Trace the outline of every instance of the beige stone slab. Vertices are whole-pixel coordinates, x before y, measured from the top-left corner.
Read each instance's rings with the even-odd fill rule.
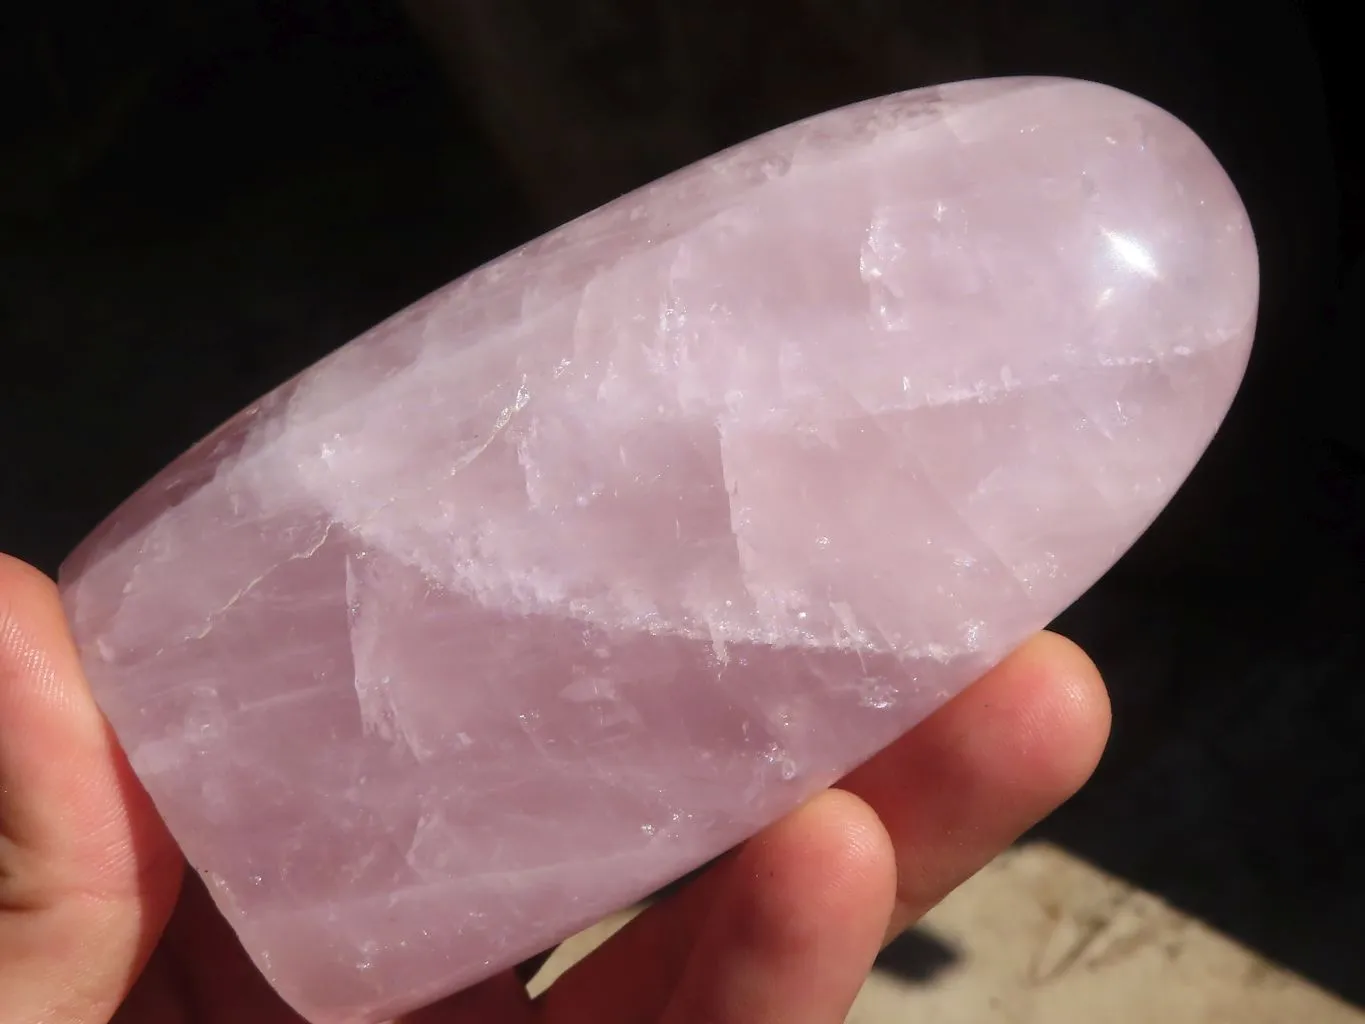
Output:
[[[848,1019],[850,1024],[1087,1024],[1365,1024],[1365,1014],[1146,893],[1048,844],[1035,844],[1010,851],[949,898],[924,921],[922,932],[953,950],[956,958],[928,982],[907,981],[884,969],[871,975]],[[630,911],[585,932],[561,947],[536,982],[541,988],[628,920]]]

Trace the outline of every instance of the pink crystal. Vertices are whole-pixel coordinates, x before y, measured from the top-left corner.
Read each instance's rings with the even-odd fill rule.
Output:
[[[768,134],[626,197],[486,266],[390,319],[243,412],[136,493],[66,564],[64,596],[95,691],[143,783],[252,957],[286,1000],[315,1024],[377,1021],[468,985],[551,944],[739,842],[910,728],[1082,593],[1150,523],[1200,456],[1233,399],[1249,352],[1259,290],[1255,243],[1240,199],[1214,157],[1187,127],[1144,101],[1093,83],[1015,79],[964,83],[875,100]]]

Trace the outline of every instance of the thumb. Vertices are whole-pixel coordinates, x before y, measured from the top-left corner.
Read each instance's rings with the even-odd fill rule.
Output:
[[[174,905],[181,876],[180,856],[124,758],[88,690],[53,582],[30,566],[0,554],[0,1019],[10,1024],[106,1024],[145,963]]]

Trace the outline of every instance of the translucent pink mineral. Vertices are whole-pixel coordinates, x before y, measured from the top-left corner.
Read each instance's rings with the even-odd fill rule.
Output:
[[[474,272],[370,331],[234,418],[139,491],[71,557],[62,574],[65,599],[95,692],[140,778],[252,957],[285,999],[313,1024],[375,1022],[481,980],[656,888],[756,831],[910,728],[1087,589],[1144,530],[1199,458],[1232,401],[1248,357],[1259,294],[1256,246],[1239,196],[1212,154],[1186,126],[1145,102],[1104,86],[1063,80],[1015,79],[963,83],[875,100],[776,131],[640,190]]]

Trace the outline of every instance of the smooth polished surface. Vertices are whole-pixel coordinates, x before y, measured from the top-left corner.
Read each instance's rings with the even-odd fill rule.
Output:
[[[1142,101],[1096,84],[1016,79],[966,83],[881,99],[782,129],[650,186],[500,259],[401,313],[243,412],[141,490],[71,557],[61,574],[65,599],[97,695],[146,787],[257,963],[285,997],[315,1024],[377,1021],[478,980],[623,906],[744,838],[904,732],[1082,593],[1152,521],[1203,451],[1233,398],[1249,351],[1257,306],[1257,251],[1240,199],[1214,157],[1184,125]]]

